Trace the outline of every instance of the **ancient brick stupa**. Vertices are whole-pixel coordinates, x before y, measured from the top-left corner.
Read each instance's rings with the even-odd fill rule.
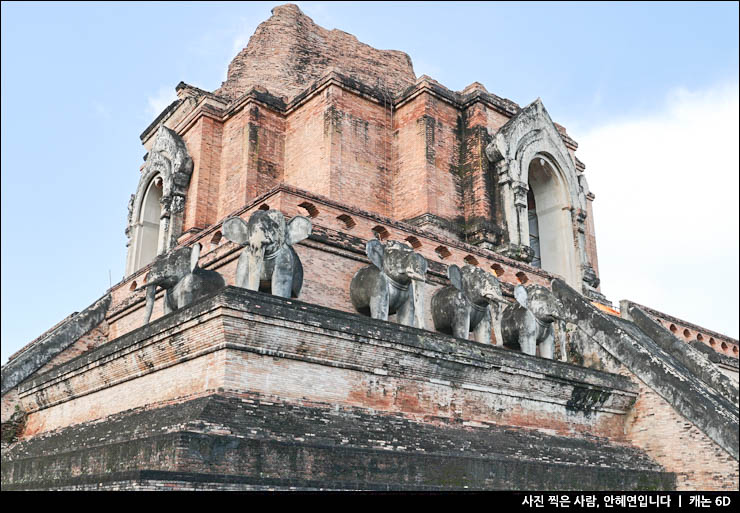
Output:
[[[177,97],[140,136],[147,153],[138,187],[129,204],[126,277],[87,309],[67,318],[12,356],[2,371],[2,489],[327,489],[360,490],[541,489],[553,490],[738,489],[738,340],[625,300],[616,308],[601,295],[592,202],[576,143],[550,116],[539,99],[523,107],[493,94],[476,81],[462,91],[452,91],[427,76],[416,77],[408,54],[374,49],[344,31],[322,29],[292,4],[276,7],[229,66],[226,82],[213,93],[180,82]]]

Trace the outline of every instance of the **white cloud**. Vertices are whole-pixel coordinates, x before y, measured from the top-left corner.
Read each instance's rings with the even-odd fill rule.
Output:
[[[734,337],[738,336],[738,179],[739,168],[738,125],[739,121],[738,86],[737,82],[703,91],[675,90],[666,95],[665,105],[658,113],[634,119],[624,119],[606,124],[576,137],[579,143],[578,157],[587,164],[586,175],[595,194],[594,213],[602,290],[611,300],[630,299],[699,325]]]
[[[147,98],[147,115],[152,119],[159,115],[163,110],[175,100],[177,99],[176,92],[173,86],[162,86],[158,89],[157,93]]]
[[[112,116],[111,111],[106,105],[99,101],[95,100],[94,99],[93,104],[94,111],[97,116],[105,120],[109,120]]]

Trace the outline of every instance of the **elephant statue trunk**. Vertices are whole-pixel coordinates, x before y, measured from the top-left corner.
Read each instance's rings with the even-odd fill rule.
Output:
[[[248,273],[246,283],[246,288],[250,290],[259,290],[261,283],[261,276],[264,268],[265,254],[265,246],[257,245],[253,245],[250,239],[250,243],[245,249],[250,256],[251,260],[247,270]],[[237,282],[243,282],[243,278],[237,273]],[[246,266],[243,266],[241,270],[243,274]]]

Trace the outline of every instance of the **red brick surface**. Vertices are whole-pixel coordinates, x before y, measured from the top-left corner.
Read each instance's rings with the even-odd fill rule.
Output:
[[[332,69],[351,75],[372,86],[384,84],[391,93],[396,93],[413,84],[415,77],[411,60],[407,54],[394,50],[379,50],[358,41],[356,37],[340,30],[327,30],[317,25],[296,6],[291,4],[274,7],[272,17],[258,26],[247,46],[230,63],[226,81],[216,93],[234,99],[256,86],[267,88],[272,94],[291,98],[301,92],[328,71]]]
[[[655,461],[664,466],[667,471],[677,473],[677,490],[739,490],[740,483],[738,462],[672,408],[667,402],[639,380],[635,380],[640,386],[640,395],[625,425],[625,434],[635,445],[645,450]]]

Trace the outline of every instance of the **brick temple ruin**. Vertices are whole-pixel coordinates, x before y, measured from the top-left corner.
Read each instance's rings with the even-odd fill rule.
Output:
[[[524,107],[490,93],[479,82],[455,92],[426,76],[416,77],[408,54],[374,49],[345,32],[318,27],[294,5],[277,6],[230,65],[226,81],[213,93],[180,82],[177,97],[140,135],[147,154],[128,210],[126,277],[85,310],[68,317],[17,352],[2,369],[2,489],[431,490],[472,489],[609,490],[738,490],[738,340],[625,300],[616,309],[601,293],[592,204],[583,163],[576,158],[577,143],[550,117],[540,99]],[[420,264],[412,294],[382,267],[394,250]],[[464,288],[472,276],[491,282],[491,306],[471,304],[449,284]],[[533,306],[541,295],[555,302],[559,321],[544,320]],[[550,333],[550,347],[524,344],[525,327]],[[455,337],[440,327],[465,320],[456,333],[470,331],[481,320],[474,337]],[[256,251],[255,232],[283,249]],[[175,281],[167,276],[178,266],[186,270]]]

